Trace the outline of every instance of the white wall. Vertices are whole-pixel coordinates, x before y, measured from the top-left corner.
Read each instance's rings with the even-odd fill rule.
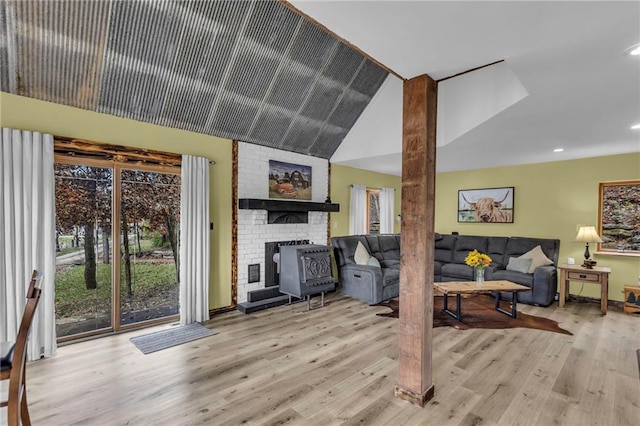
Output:
[[[264,277],[265,272],[264,246],[265,242],[307,239],[316,244],[327,244],[327,228],[328,212],[309,212],[309,224],[267,224],[267,210],[258,210],[238,209],[238,303],[246,302],[247,292],[265,287]],[[238,198],[268,199],[268,185],[269,159],[312,167],[312,202],[324,202],[328,194],[328,160],[246,143],[240,142],[238,148]],[[260,282],[248,283],[248,268],[249,264],[260,264]]]

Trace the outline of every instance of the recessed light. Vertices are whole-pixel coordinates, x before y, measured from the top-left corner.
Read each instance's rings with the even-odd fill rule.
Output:
[[[630,47],[625,50],[625,54],[632,56],[636,56],[640,55],[640,43],[639,43]]]
[[[632,130],[636,130],[640,129],[640,123],[633,125],[631,127]]]
[[[563,152],[564,150],[564,148],[557,148],[552,151],[554,152]]]

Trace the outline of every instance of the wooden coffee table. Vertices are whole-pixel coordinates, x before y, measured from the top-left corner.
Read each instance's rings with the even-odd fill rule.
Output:
[[[482,286],[478,286],[475,281],[457,282],[438,282],[434,283],[434,288],[444,294],[444,313],[461,322],[461,296],[464,294],[484,294],[495,293],[495,310],[511,317],[517,318],[517,302],[516,293],[520,291],[527,291],[531,288],[508,281],[485,281]],[[500,296],[504,292],[512,292],[511,308],[511,312],[503,309],[499,306]],[[456,312],[450,311],[448,307],[448,295],[456,295]]]

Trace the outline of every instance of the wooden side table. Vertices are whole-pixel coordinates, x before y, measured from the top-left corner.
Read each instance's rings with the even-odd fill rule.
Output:
[[[559,303],[559,307],[563,307],[566,301],[569,297],[570,289],[570,281],[579,281],[592,283],[601,285],[601,310],[603,315],[606,315],[608,306],[608,278],[612,268],[606,267],[594,266],[593,269],[584,268],[579,265],[573,265],[563,264],[558,267],[561,272],[560,282]]]

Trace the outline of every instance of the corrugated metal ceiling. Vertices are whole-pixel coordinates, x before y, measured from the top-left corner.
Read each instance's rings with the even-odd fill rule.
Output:
[[[151,123],[234,139],[325,158],[333,154],[387,76],[386,71],[347,46],[328,35],[278,1],[175,1],[161,0],[139,1],[95,1],[60,0],[56,1],[3,1],[0,7],[0,90],[15,94]]]

